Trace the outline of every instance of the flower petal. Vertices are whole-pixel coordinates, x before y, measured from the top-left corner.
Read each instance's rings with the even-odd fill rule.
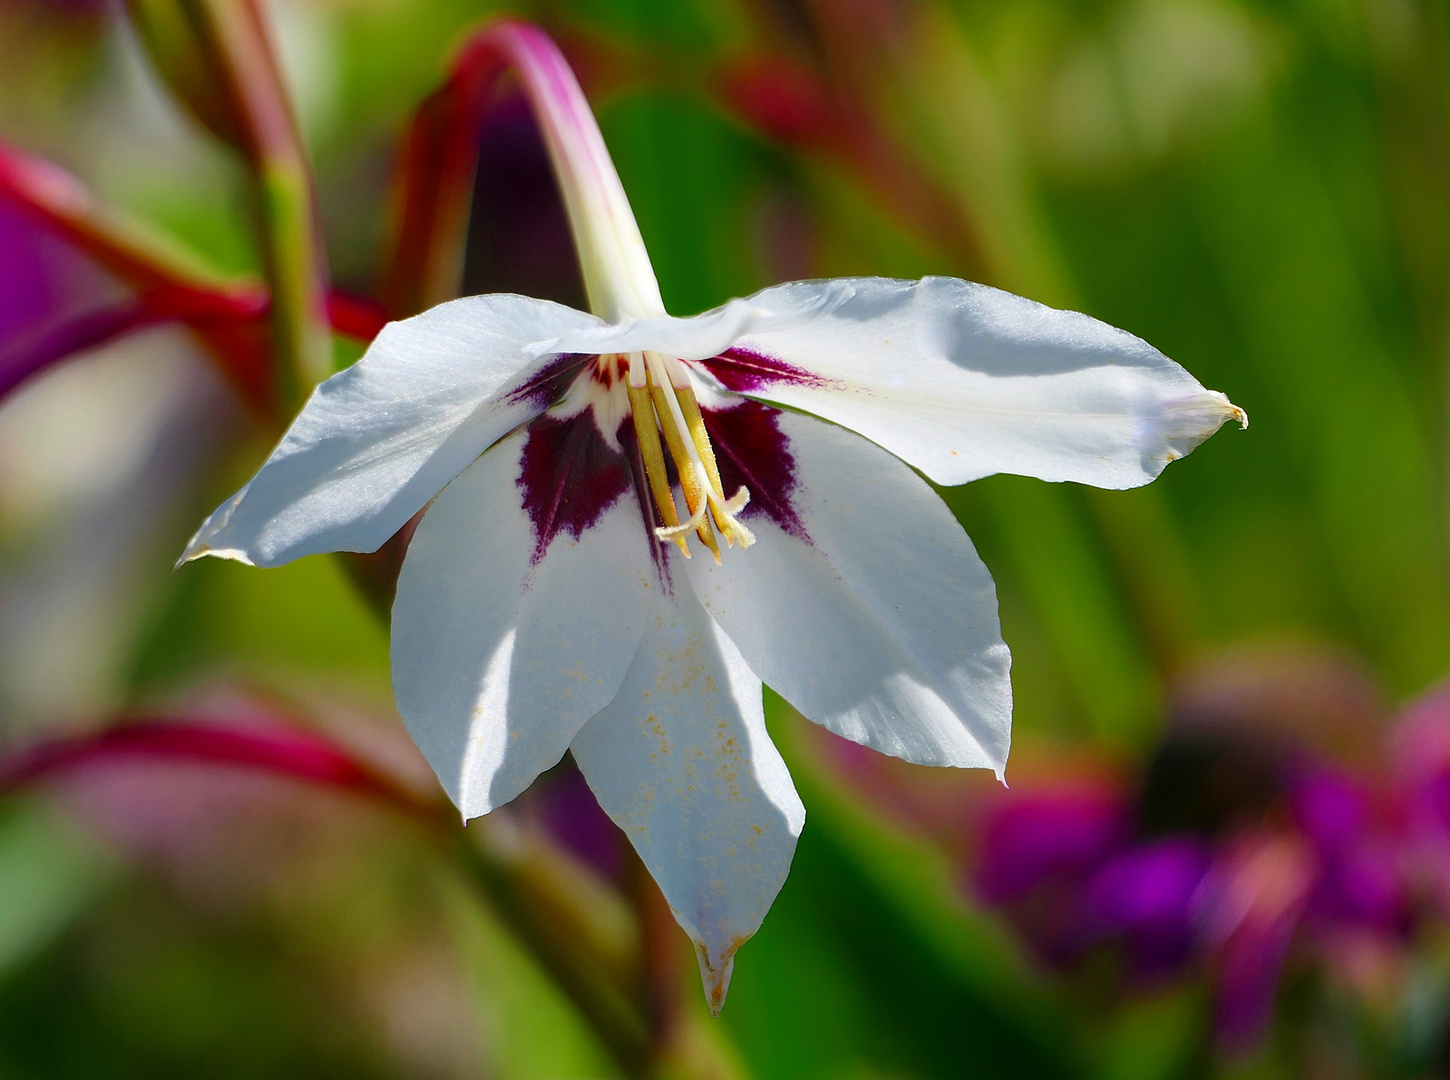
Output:
[[[792,491],[752,493],[752,505],[788,502],[798,527],[787,528],[775,517],[758,514],[748,520],[759,541],[745,552],[727,552],[721,566],[702,558],[691,560],[685,571],[701,602],[731,637],[753,670],[808,718],[853,741],[921,765],[989,767],[1001,775],[1009,750],[1011,713],[1010,654],[1001,638],[993,580],[966,534],[931,488],[897,459],[853,433],[808,417],[782,412],[776,418],[793,460]],[[727,458],[731,447],[722,444],[716,453]]]
[[[727,992],[735,952],[758,928],[785,879],[804,820],[804,810],[785,765],[765,730],[760,685],[732,644],[685,589],[672,602],[661,596],[655,600],[650,626],[615,700],[579,733],[571,749],[602,806],[630,838],[696,947],[710,1009],[718,1014]]]
[[[614,697],[642,638],[648,591],[658,591],[640,512],[633,494],[627,491],[576,536],[556,533],[540,556],[535,524],[526,510],[521,459],[529,434],[520,431],[493,448],[444,489],[428,510],[411,541],[399,581],[392,622],[392,674],[397,706],[412,736],[467,819],[485,813],[513,798],[560,758],[579,729]]]
[[[746,299],[735,299],[718,308],[690,318],[661,317],[624,319],[617,323],[593,325],[533,344],[530,354],[631,352],[649,349],[682,359],[706,359],[727,350],[744,336],[769,331],[795,330],[807,334],[815,320],[846,303],[855,294],[855,283],[848,279],[810,283],[816,292],[810,297],[782,294],[770,289]]]
[[[941,483],[955,485],[1000,472],[1114,488],[1136,487],[1155,478],[1169,461],[1187,454],[1229,418],[1246,424],[1246,416],[1221,394],[1205,390],[1188,372],[1142,340],[1080,313],[1059,311],[993,288],[949,278],[929,277],[917,282],[872,278],[782,284],[755,295],[748,302],[768,311],[815,311],[812,318],[791,323],[778,313],[775,323],[746,329],[734,355],[704,365],[731,390],[812,413],[858,431]],[[848,284],[852,295],[842,303],[836,299]]]
[[[531,341],[598,323],[594,317],[551,302],[504,294],[467,298],[443,304],[411,319],[387,325],[359,362],[320,385],[262,468],[245,487],[213,513],[190,542],[181,561],[211,554],[267,567],[320,551],[374,551],[495,440],[549,405],[548,394],[539,392],[555,358],[526,359],[523,348]]]

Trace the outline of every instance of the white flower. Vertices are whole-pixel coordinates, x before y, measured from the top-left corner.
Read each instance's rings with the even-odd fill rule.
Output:
[[[692,319],[666,316],[635,222],[578,88],[546,37],[514,25],[514,55],[558,168],[596,315],[512,294],[462,298],[386,328],[359,362],[321,385],[258,474],[207,520],[185,551],[271,567],[314,552],[375,550],[426,505],[398,583],[392,630],[393,682],[401,717],[466,818],[508,803],[570,749],[606,811],[625,830],[696,945],[712,1010],[722,1005],[736,948],[756,931],[787,873],[805,812],[763,723],[762,680],[809,718],[846,738],[919,764],[1004,769],[1010,741],[1010,654],[1000,635],[993,581],[960,526],[920,476],[951,486],[1003,471],[1120,489],[1145,483],[1241,411],[1143,341],[1095,320],[956,279],[853,279],[782,284]]]

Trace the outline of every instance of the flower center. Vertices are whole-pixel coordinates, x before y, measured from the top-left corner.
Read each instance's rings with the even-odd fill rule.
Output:
[[[720,563],[720,552],[716,529],[729,546],[749,547],[756,539],[738,518],[750,498],[749,490],[742,486],[728,499],[724,492],[716,459],[688,373],[681,361],[649,351],[599,358],[601,369],[627,365],[627,388],[633,422],[651,494],[663,524],[654,531],[662,539],[676,541],[684,555],[689,558],[688,535],[692,531]],[[689,514],[683,521],[677,509],[664,455],[668,448]]]

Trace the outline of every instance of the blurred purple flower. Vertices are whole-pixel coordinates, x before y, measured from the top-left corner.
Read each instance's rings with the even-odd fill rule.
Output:
[[[1192,837],[1171,837],[1132,847],[1108,859],[1086,884],[1083,907],[1089,932],[1094,939],[1115,938],[1124,941],[1134,972],[1143,976],[1169,972],[1187,960],[1194,946],[1197,926],[1196,900],[1211,861],[1207,845]]]
[[[1323,765],[1300,769],[1291,782],[1290,799],[1294,822],[1313,846],[1319,862],[1319,874],[1310,903],[1310,916],[1319,923],[1348,925],[1393,936],[1404,933],[1409,919],[1409,900],[1398,863],[1396,842],[1376,817],[1373,791],[1367,782]]]
[[[1126,801],[1114,791],[1084,787],[1005,798],[985,822],[976,877],[977,890],[987,902],[1002,904],[1017,901],[1048,879],[1086,874],[1120,846],[1127,838],[1129,826]]]
[[[1407,711],[1390,736],[1388,759],[1388,790],[1395,793],[1411,871],[1443,915],[1450,914],[1450,686],[1441,686],[1423,697]]]
[[[587,302],[569,224],[542,134],[524,94],[516,92],[500,100],[485,116],[479,130],[479,148],[468,226],[462,289],[463,296],[508,291],[584,308]]]
[[[1005,795],[986,813],[974,876],[975,891],[986,902],[1004,909],[1016,928],[1043,958],[1052,964],[1066,964],[1081,954],[1088,941],[1082,913],[1082,893],[1089,876],[1128,840],[1130,828],[1127,802],[1121,795],[1107,787],[1081,786],[1053,791]]]
[[[1231,1051],[1243,1051],[1258,1043],[1269,1027],[1282,970],[1317,877],[1317,861],[1309,843],[1292,833],[1248,832],[1221,850],[1203,884],[1203,933],[1214,974],[1217,1034],[1221,1045]]]

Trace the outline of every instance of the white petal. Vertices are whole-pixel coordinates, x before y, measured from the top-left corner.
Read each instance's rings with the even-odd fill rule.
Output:
[[[517,796],[540,772],[557,763],[580,728],[614,697],[642,638],[648,592],[660,589],[648,556],[647,534],[633,491],[627,492],[577,539],[565,531],[556,536],[536,566],[534,526],[523,508],[518,478],[526,433],[520,432],[493,448],[446,487],[426,513],[411,542],[399,580],[392,622],[392,676],[398,708],[413,738],[466,818],[483,814]]]
[[[591,326],[533,344],[531,354],[631,352],[648,349],[682,359],[705,359],[723,352],[745,336],[768,330],[794,329],[805,333],[817,318],[846,303],[854,294],[855,282],[845,279],[812,283],[816,291],[812,297],[789,295],[773,296],[773,289],[747,299],[735,299],[723,306],[691,318],[651,318],[627,319],[615,324]]]
[[[818,312],[810,320],[748,329],[737,344],[797,369],[796,377],[759,372],[756,385],[736,387],[750,395],[807,411],[858,431],[943,484],[960,484],[1001,471],[1118,489],[1152,481],[1169,461],[1187,454],[1228,419],[1247,420],[1222,394],[1205,390],[1188,372],[1142,340],[1083,314],[1056,310],[993,288],[934,276],[915,282],[876,278],[850,279],[851,298],[835,303],[839,282],[799,282],[776,286],[752,297],[750,303],[777,312],[795,308]]]
[[[189,543],[182,561],[210,554],[268,566],[324,551],[374,551],[489,445],[548,404],[518,390],[553,361],[524,355],[528,342],[597,323],[598,319],[557,304],[513,295],[489,295],[448,302],[408,320],[387,325],[359,362],[320,385],[262,468],[245,487],[213,513]]]
[[[760,682],[686,588],[679,588],[673,603],[662,598],[653,606],[652,623],[616,699],[578,734],[571,749],[603,808],[628,835],[696,947],[710,1007],[716,1014],[723,1004],[736,950],[757,930],[786,877],[805,814],[785,765],[764,727]]]
[[[1001,639],[994,584],[966,534],[931,488],[900,461],[855,434],[808,417],[783,412],[777,418],[796,468],[790,502],[808,539],[794,535],[759,513],[747,520],[758,541],[746,551],[728,550],[720,567],[705,558],[692,559],[685,570],[701,601],[737,645],[753,670],[808,718],[853,741],[921,765],[989,767],[1001,775],[1010,745],[1011,696],[1009,651]]]

